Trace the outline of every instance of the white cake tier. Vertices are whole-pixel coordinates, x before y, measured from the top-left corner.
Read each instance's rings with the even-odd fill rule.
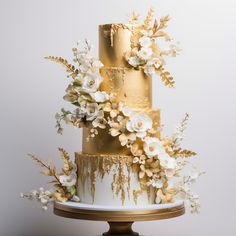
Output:
[[[138,178],[138,174],[133,165],[131,156],[109,155],[93,155],[76,153],[76,160],[78,168],[78,195],[80,198],[82,203],[110,206],[146,206],[155,203],[155,190],[151,187],[147,187],[145,183]]]

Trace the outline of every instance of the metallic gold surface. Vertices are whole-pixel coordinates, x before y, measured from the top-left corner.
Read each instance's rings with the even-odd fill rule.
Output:
[[[107,129],[99,129],[99,133],[94,138],[90,138],[88,142],[87,139],[89,136],[91,127],[87,127],[89,128],[83,128],[83,135],[82,152],[86,154],[111,154],[130,155],[130,150],[125,147],[122,147],[117,137],[113,137],[109,134],[109,130]],[[153,121],[153,126],[155,130],[158,130],[160,126],[160,110],[158,109],[155,110],[149,109],[144,112],[151,117]],[[159,131],[157,131],[157,135],[159,138],[160,134]]]
[[[55,202],[54,205],[54,213],[57,215],[69,218],[98,221],[121,222],[142,221],[146,221],[166,219],[175,217],[183,215],[185,213],[185,209],[184,204],[170,208],[161,209],[145,210],[129,210],[125,211],[113,210],[109,211],[97,210],[88,210],[64,206]]]
[[[134,26],[127,24],[107,24],[103,25],[99,25],[99,58],[106,68],[107,67],[126,67],[129,65],[128,64],[124,58],[124,54],[129,51],[131,50],[131,44],[132,32],[134,28]]]
[[[152,82],[151,78],[147,77],[143,71],[144,70],[138,70],[126,68],[120,68],[113,67],[109,68],[101,68],[101,74],[103,78],[103,81],[101,85],[101,90],[105,91],[109,93],[113,93],[117,95],[117,102],[123,101],[121,102],[126,102],[127,106],[129,106],[135,109],[144,109],[151,108],[152,104]]]

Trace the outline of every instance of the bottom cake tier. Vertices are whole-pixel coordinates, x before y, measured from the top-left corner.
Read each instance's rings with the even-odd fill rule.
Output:
[[[78,179],[77,183],[78,195],[82,203],[101,205],[120,206],[132,206],[136,205],[143,206],[155,203],[155,199],[156,193],[153,187],[146,185],[145,179],[139,179],[138,175],[137,166],[133,162],[132,156],[118,155],[105,155],[99,154],[95,155],[91,154],[75,153],[78,170]]]

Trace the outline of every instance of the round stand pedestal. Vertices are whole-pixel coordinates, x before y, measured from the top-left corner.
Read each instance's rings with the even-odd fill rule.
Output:
[[[109,223],[110,228],[107,233],[103,233],[103,236],[136,236],[140,235],[132,230],[132,224],[137,221],[145,221],[166,219],[175,217],[183,215],[185,211],[184,205],[182,201],[177,202],[168,204],[157,204],[140,207],[116,207],[93,205],[80,203],[70,202],[63,203],[57,202],[54,203],[54,214],[64,217],[69,218],[85,220],[101,221],[105,221]]]
[[[140,235],[132,230],[132,224],[135,222],[108,222],[108,223],[110,227],[109,231],[105,233],[103,233],[103,236],[115,236],[113,235],[120,236],[138,236]]]

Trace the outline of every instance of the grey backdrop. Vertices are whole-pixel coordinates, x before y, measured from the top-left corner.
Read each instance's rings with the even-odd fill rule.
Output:
[[[78,39],[90,38],[94,45],[96,54],[98,41],[97,28],[98,24],[116,22],[124,22],[128,13],[134,9],[144,15],[150,6],[154,6],[159,16],[169,13],[172,18],[168,31],[180,41],[183,51],[179,57],[169,61],[168,67],[172,72],[177,83],[177,89],[173,90],[165,88],[158,79],[153,82],[153,96],[154,106],[161,108],[162,122],[166,124],[165,133],[171,132],[187,110],[191,116],[184,145],[197,151],[200,155],[194,162],[208,173],[201,178],[195,190],[201,195],[202,211],[200,215],[187,214],[182,217],[165,221],[136,223],[134,229],[148,236],[160,235],[171,236],[223,235],[232,236],[236,235],[235,220],[235,182],[236,178],[235,135],[235,98],[236,74],[235,70],[236,38],[235,26],[236,22],[236,2],[232,0],[127,0],[123,1],[105,0],[94,1],[66,0],[37,0],[0,0],[0,142],[1,164],[0,179],[1,185],[0,200],[0,234],[4,236],[54,235],[61,236],[93,236],[103,232],[107,227],[105,223],[64,219],[53,215],[51,210],[45,213],[41,211],[39,205],[19,198],[19,194],[40,186],[45,186],[47,179],[39,174],[38,169],[25,155],[30,152],[36,154],[45,159],[52,158],[59,164],[57,147],[63,147],[72,154],[81,148],[81,131],[67,127],[63,136],[58,135],[54,128],[55,123],[54,114],[62,107],[69,107],[62,99],[67,80],[63,69],[43,59],[44,55],[59,55],[69,58],[71,57],[70,49]]]

